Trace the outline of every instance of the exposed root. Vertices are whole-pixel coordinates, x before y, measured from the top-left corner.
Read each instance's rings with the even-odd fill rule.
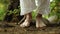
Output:
[[[21,19],[22,20],[17,23],[20,24],[24,21],[26,17],[25,16]]]

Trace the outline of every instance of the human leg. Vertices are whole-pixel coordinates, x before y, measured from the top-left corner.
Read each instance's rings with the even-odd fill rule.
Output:
[[[44,21],[45,21],[42,16],[42,15],[44,15],[44,14],[48,14],[50,11],[49,11],[49,4],[50,3],[49,0],[37,0],[37,10],[36,11],[37,11],[37,14],[39,14],[36,16],[36,26],[38,28],[40,27],[40,28],[46,26],[45,22]],[[40,1],[40,2],[39,2]],[[44,20],[44,21],[43,21]]]
[[[26,17],[25,21],[19,26],[21,27],[28,27],[29,26],[32,19],[32,17],[31,13],[29,13],[25,15]]]
[[[36,27],[39,28],[46,26],[47,25],[43,22],[42,18],[42,14],[38,14],[36,17]]]

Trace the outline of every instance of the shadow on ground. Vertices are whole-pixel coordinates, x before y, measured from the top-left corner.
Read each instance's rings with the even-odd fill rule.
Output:
[[[15,23],[10,22],[12,23],[2,22],[4,23],[0,22],[0,34],[60,34],[60,26],[52,26],[54,27],[48,26],[44,29],[37,29],[35,26],[35,24],[33,24],[30,26],[25,28],[21,28],[20,26]]]

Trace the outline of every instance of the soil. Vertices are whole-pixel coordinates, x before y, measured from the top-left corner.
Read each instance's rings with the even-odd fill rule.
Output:
[[[35,24],[30,25],[30,26],[25,28],[21,28],[19,25],[14,22],[15,23],[11,22],[12,23],[4,22],[0,22],[0,34],[60,34],[60,26],[54,26],[52,27],[48,26],[44,29],[37,28],[36,29]]]

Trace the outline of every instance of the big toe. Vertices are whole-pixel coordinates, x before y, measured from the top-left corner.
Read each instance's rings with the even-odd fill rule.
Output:
[[[26,22],[26,23],[21,24],[20,27],[28,27],[29,25],[30,24]]]

